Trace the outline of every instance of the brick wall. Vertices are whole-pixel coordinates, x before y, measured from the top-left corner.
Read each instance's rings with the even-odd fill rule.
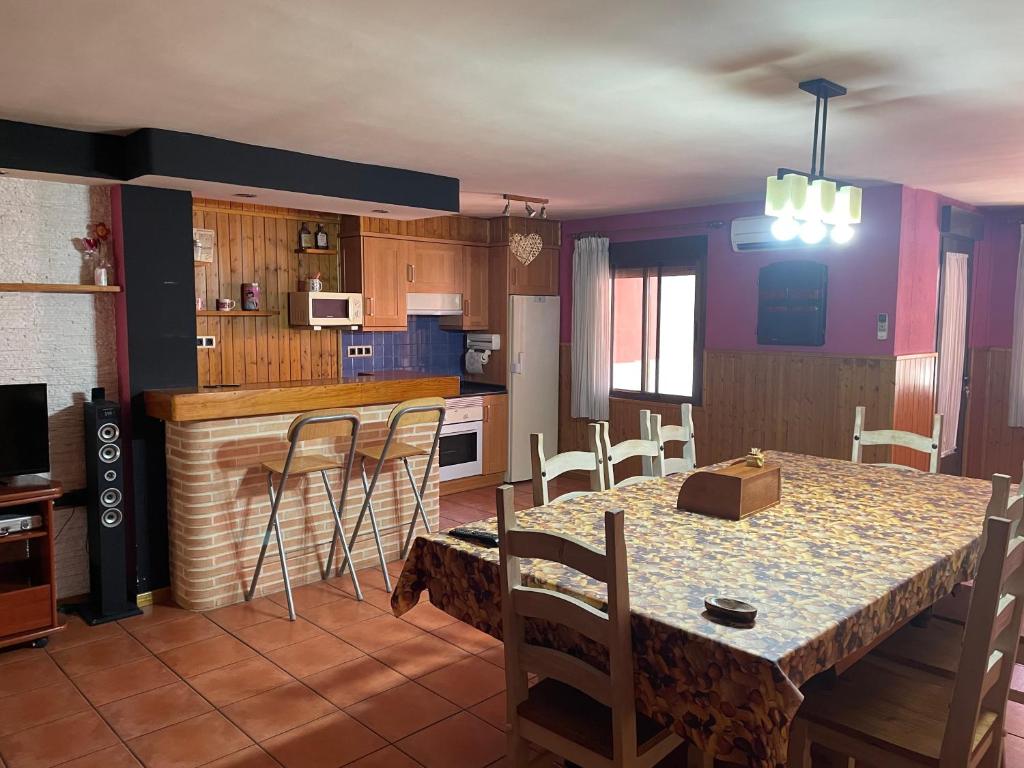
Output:
[[[286,432],[294,414],[166,425],[169,496],[168,508],[172,591],[177,604],[193,610],[204,610],[241,601],[253,572],[270,511],[263,462],[287,454]],[[319,579],[329,551],[333,520],[319,473],[290,478],[279,508],[292,587]],[[386,463],[373,497],[378,523],[385,527],[409,520],[414,508],[413,496],[400,461]],[[384,441],[387,431],[387,418],[391,405],[356,408],[361,417],[360,445]],[[357,461],[342,517],[344,531],[350,536],[364,496]],[[258,594],[284,590],[276,545],[272,540],[260,580]],[[378,563],[368,517],[352,555],[358,566]],[[438,523],[438,469],[435,461],[423,503],[434,531]],[[339,455],[348,444],[348,438],[304,441],[299,452]],[[419,425],[401,429],[400,439],[429,449],[435,426]],[[384,550],[389,560],[398,557],[405,529],[384,535]],[[335,499],[339,499],[342,486],[340,469],[328,473]],[[415,478],[422,479],[426,457],[410,460]],[[373,464],[368,461],[367,470],[372,476]]]
[[[113,297],[108,296],[13,293],[0,293],[0,383],[46,382],[48,393],[51,475],[69,490],[85,487],[82,417],[82,405],[93,387],[103,386],[113,400],[117,395]],[[85,236],[88,223],[99,221],[111,222],[109,188],[2,177],[0,181],[0,282],[92,282],[90,273],[71,239]],[[57,587],[59,596],[82,594],[89,590],[88,557],[85,545],[85,508],[63,508],[57,510]]]

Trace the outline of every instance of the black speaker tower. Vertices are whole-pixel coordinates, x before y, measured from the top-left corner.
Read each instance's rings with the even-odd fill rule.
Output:
[[[119,404],[106,400],[103,388],[92,390],[92,401],[84,404],[87,490],[88,538],[91,592],[89,601],[73,608],[89,624],[93,625],[141,614],[136,602],[134,585],[129,584],[126,547],[128,542],[125,512],[124,464]]]

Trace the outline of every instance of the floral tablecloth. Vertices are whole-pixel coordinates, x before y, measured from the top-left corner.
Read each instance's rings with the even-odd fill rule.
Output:
[[[990,486],[987,482],[769,451],[767,459],[782,463],[782,503],[738,523],[676,510],[675,503],[684,474],[520,512],[519,526],[570,533],[603,550],[603,511],[623,508],[628,555],[637,702],[640,711],[673,726],[705,752],[738,764],[771,767],[785,764],[789,726],[802,700],[799,686],[934,603],[973,573]],[[414,606],[425,588],[434,606],[496,637],[502,637],[497,549],[488,549],[438,533],[417,538],[391,600],[396,616]],[[605,603],[604,585],[555,563],[523,561],[524,581],[569,593],[600,607]],[[743,629],[713,622],[703,611],[705,595],[740,597],[759,608],[755,626]],[[531,640],[563,649],[600,666],[602,654],[590,641],[559,627],[538,623],[531,626]],[[494,518],[479,525],[494,531]]]

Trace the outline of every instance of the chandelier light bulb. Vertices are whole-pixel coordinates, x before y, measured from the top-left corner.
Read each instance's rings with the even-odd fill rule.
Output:
[[[833,242],[840,245],[844,245],[850,242],[854,236],[855,232],[854,228],[847,224],[836,224],[831,230],[830,237]]]
[[[777,240],[784,241],[789,241],[796,237],[800,231],[800,227],[793,217],[784,216],[775,219],[771,226],[771,233]]]
[[[799,235],[801,240],[808,245],[813,245],[822,241],[827,233],[827,227],[819,220],[812,219],[804,222],[800,227]]]

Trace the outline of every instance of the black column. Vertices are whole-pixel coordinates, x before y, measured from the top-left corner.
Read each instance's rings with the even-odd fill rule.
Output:
[[[164,423],[146,416],[143,395],[149,389],[197,386],[197,373],[194,271],[192,241],[192,200],[190,192],[123,185],[112,194],[115,235],[118,240],[118,278],[125,290],[118,314],[118,359],[122,402],[129,406],[125,410],[131,444],[129,473],[131,509],[136,544],[135,563],[138,589],[141,593],[169,585],[166,480]]]

